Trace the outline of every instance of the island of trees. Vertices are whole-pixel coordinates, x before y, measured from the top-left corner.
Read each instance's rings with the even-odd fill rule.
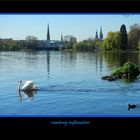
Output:
[[[114,71],[111,75],[107,76],[103,76],[102,78],[103,80],[114,81],[120,79],[125,79],[126,81],[126,79],[130,81],[128,82],[130,82],[136,79],[137,77],[140,73],[139,67],[137,65],[130,62],[125,62],[123,66],[116,69]]]

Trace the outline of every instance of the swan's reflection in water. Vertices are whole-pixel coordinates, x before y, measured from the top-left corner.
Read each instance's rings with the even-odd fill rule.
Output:
[[[32,100],[35,94],[37,94],[37,91],[18,91],[18,94],[20,102],[22,102],[24,98],[27,98],[28,100]]]

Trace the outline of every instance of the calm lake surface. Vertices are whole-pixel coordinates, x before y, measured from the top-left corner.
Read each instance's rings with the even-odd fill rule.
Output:
[[[111,81],[102,80],[102,76],[110,75],[115,68],[119,66],[122,66],[125,62],[130,61],[139,65],[140,67],[140,53],[136,52],[130,53],[114,53],[110,52],[106,53],[100,52],[83,52],[61,51],[35,51],[31,52],[0,52],[0,115],[68,115],[133,115],[140,115],[140,79],[138,79],[133,82],[129,82],[121,80],[114,81],[110,82]],[[23,82],[26,80],[33,80],[39,89],[38,91],[30,93],[18,92],[17,88],[18,86],[18,80],[22,80]],[[137,104],[137,108],[128,110],[128,103]]]

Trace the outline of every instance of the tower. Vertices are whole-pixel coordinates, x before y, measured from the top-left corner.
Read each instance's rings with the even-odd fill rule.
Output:
[[[102,41],[103,38],[102,27],[101,25],[100,30],[100,38]]]
[[[95,41],[97,38],[98,40],[98,33],[96,29]]]
[[[63,36],[61,32],[61,41],[63,41]]]
[[[50,39],[50,34],[49,29],[49,25],[48,23],[47,34],[47,41],[51,40]]]

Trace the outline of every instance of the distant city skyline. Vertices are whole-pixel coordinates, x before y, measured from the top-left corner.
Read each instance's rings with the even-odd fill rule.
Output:
[[[47,31],[48,25],[49,23],[49,27],[50,35],[51,40],[61,40],[61,35],[65,36],[66,35],[72,35],[77,38],[78,42],[89,38],[95,38],[96,31],[98,31],[98,36],[100,32],[100,28],[102,25],[102,30],[104,38],[106,37],[108,32],[113,31],[113,32],[118,31],[119,31],[122,24],[125,24],[128,32],[131,25],[136,24],[134,23],[140,24],[140,14],[123,14],[119,13],[121,14],[0,14],[0,38],[12,38],[15,40],[23,40],[29,35],[35,36],[36,37],[40,40],[46,40]]]

